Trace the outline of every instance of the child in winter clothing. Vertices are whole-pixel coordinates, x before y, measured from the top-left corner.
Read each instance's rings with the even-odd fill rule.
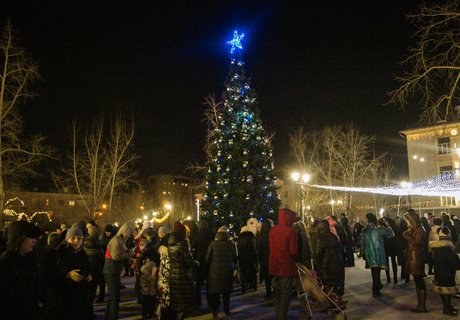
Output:
[[[443,304],[443,313],[450,316],[457,316],[457,309],[451,305],[451,297],[457,293],[457,289],[455,279],[456,270],[460,269],[460,261],[451,240],[450,231],[448,227],[442,227],[439,231],[439,240],[429,242],[429,251],[433,253],[435,277],[434,278],[434,291],[440,294]]]
[[[147,260],[140,270],[141,272],[141,276],[140,280],[142,299],[142,313],[143,319],[147,319],[153,317],[155,313],[155,304],[157,292],[156,288],[157,286],[158,269],[155,263],[151,260]]]

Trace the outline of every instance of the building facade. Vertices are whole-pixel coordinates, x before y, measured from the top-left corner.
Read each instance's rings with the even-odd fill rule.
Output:
[[[173,220],[185,219],[186,217],[196,218],[197,208],[196,194],[202,193],[202,181],[188,177],[181,176],[167,175],[161,174],[163,175],[151,175],[148,179],[144,202],[146,209],[159,209],[169,205],[171,206],[170,215]]]
[[[438,175],[445,172],[455,172],[456,176],[460,174],[460,121],[449,123],[441,123],[436,125],[406,130],[399,132],[406,139],[409,174],[409,179],[412,181]],[[435,212],[444,211],[455,213],[460,213],[460,200],[453,197],[433,197],[411,196],[411,203],[412,207],[422,212],[427,211]]]

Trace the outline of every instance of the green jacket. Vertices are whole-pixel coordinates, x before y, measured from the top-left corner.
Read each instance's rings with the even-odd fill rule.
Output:
[[[379,267],[383,269],[387,269],[387,263],[386,259],[384,242],[384,238],[390,238],[394,237],[394,233],[391,227],[384,228],[369,224],[364,230],[362,234],[361,244],[361,248],[363,256],[366,262],[366,268],[370,268]]]

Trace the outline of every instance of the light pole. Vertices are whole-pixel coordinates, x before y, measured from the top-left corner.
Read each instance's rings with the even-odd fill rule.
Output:
[[[331,207],[332,215],[334,215],[334,210],[335,200],[331,199],[333,200],[330,200]]]
[[[305,222],[305,210],[304,206],[305,192],[305,187],[308,183],[310,179],[310,175],[306,173],[301,174],[298,172],[293,172],[291,175],[292,180],[297,184],[299,185],[300,194],[299,201],[299,210],[301,214],[301,219],[304,224]],[[312,219],[308,219],[307,223],[309,226],[311,222],[310,220]]]

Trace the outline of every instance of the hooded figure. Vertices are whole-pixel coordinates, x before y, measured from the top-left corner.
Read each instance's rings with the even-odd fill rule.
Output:
[[[125,243],[126,239],[130,236],[135,229],[134,224],[129,222],[122,225],[122,226],[114,237],[110,240],[105,253],[105,261],[103,269],[103,273],[106,284],[108,288],[108,293],[109,297],[105,313],[105,320],[113,320],[118,319],[120,295],[120,274],[124,266],[124,260],[130,258],[130,253],[129,253]]]
[[[38,282],[37,263],[33,251],[42,230],[25,221],[17,221],[9,225],[7,232],[7,251],[0,258],[0,314],[2,319],[38,319]]]
[[[279,209],[278,216],[278,224],[270,230],[269,236],[270,244],[269,271],[270,275],[274,277],[272,282],[275,299],[275,305],[276,319],[287,319],[287,313],[289,306],[289,301],[293,284],[293,279],[296,273],[295,261],[298,253],[298,244],[295,230],[291,227],[296,214],[288,208]]]

